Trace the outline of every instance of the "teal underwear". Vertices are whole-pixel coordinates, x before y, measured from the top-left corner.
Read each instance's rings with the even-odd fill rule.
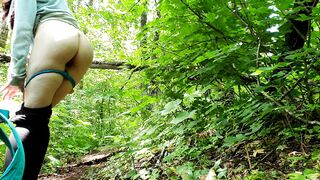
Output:
[[[61,75],[70,82],[73,88],[74,88],[76,84],[75,85],[75,80],[72,78],[68,72],[64,71],[51,69],[46,69],[48,70],[44,70],[34,74],[28,79],[25,85],[26,88],[27,86],[33,78],[34,78],[39,75],[49,73],[56,73]]]

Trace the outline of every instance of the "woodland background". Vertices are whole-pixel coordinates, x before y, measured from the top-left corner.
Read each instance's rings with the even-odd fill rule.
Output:
[[[112,152],[112,156],[98,166],[87,170],[83,178],[102,179],[247,179],[319,179],[320,175],[320,102],[320,77],[319,46],[320,8],[317,0],[144,0],[68,0],[72,10],[79,21],[81,28],[90,39],[95,50],[94,64],[84,79],[77,87],[75,93],[69,96],[55,109],[51,122],[51,141],[42,172],[52,173],[61,167],[78,160],[83,155],[98,152]],[[5,29],[2,29],[1,42],[1,84],[5,83],[6,72],[9,48]]]

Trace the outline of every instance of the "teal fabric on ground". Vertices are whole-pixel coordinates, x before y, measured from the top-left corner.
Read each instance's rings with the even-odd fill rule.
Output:
[[[8,137],[5,134],[1,128],[0,135],[1,140],[6,144],[6,145],[10,150],[13,155],[12,161],[11,162],[4,172],[0,178],[0,180],[21,180],[23,176],[25,164],[25,158],[23,146],[22,142],[15,128],[8,118],[8,112],[9,111],[0,109],[0,120],[8,125],[12,132],[17,144],[17,148],[15,152],[12,146],[9,141]]]
[[[39,75],[49,73],[55,73],[59,74],[69,81],[71,83],[72,87],[75,87],[76,83],[75,85],[75,80],[72,78],[68,72],[59,70],[51,69],[46,69],[48,70],[44,70],[36,73],[31,76],[27,81],[25,85],[26,88],[27,86],[33,78],[34,78]]]

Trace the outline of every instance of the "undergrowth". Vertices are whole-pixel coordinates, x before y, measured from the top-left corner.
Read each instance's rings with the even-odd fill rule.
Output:
[[[278,1],[209,1],[184,0],[136,1],[128,0],[119,2],[110,0],[95,11],[90,11],[96,34],[91,34],[97,47],[96,58],[109,60],[122,59],[131,66],[118,71],[91,70],[77,90],[56,108],[51,123],[52,137],[44,171],[54,171],[57,167],[73,162],[81,155],[108,148],[122,150],[96,169],[91,169],[86,178],[103,179],[205,179],[209,177],[220,179],[320,179],[320,173],[320,136],[319,106],[320,102],[319,86],[320,82],[319,68],[319,7],[308,4],[315,1],[296,1],[292,0]],[[306,24],[302,46],[293,48],[296,44],[290,41],[299,36],[292,36],[292,24],[297,21]],[[110,40],[112,48],[105,46],[104,38]],[[147,13],[148,20],[144,25],[141,21]],[[82,27],[86,21],[82,16]]]

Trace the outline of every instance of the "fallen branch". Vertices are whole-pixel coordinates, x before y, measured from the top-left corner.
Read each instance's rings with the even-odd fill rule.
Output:
[[[89,68],[96,69],[105,69],[116,70],[127,69],[131,69],[135,68],[135,66],[128,64],[124,62],[107,62],[93,61],[91,67]]]
[[[95,69],[106,69],[115,70],[128,69],[132,69],[136,68],[136,66],[129,64],[128,64],[125,62],[109,62],[93,61],[93,62],[90,68]],[[10,57],[9,55],[5,54],[0,54],[0,62],[3,63],[9,63],[11,58]]]
[[[252,166],[250,157],[249,152],[247,147],[247,143],[246,145],[245,143],[244,148],[245,146],[246,156],[249,166],[249,169],[252,169]]]
[[[264,156],[263,158],[258,160],[250,169],[250,170],[253,169],[262,162],[276,150],[273,150],[271,151]]]
[[[95,165],[100,163],[105,162],[111,157],[118,153],[126,151],[124,150],[126,149],[121,149],[119,150],[113,150],[110,152],[106,153],[102,153],[98,154],[88,155],[81,160],[81,162],[67,166],[69,168],[73,167],[88,166]]]

